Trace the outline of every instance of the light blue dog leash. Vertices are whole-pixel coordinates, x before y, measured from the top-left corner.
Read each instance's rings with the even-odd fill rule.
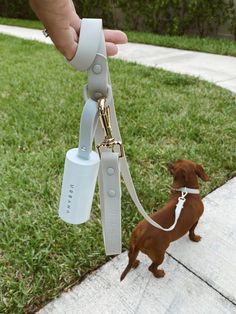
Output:
[[[137,208],[142,215],[151,225],[164,231],[170,231],[174,229],[182,210],[188,193],[200,194],[198,190],[190,191],[184,188],[176,206],[175,213],[175,220],[172,226],[168,228],[164,228],[152,219],[147,214],[139,200],[136,192],[125,155],[116,115],[108,66],[106,51],[105,40],[102,28],[102,19],[82,19],[78,49],[70,64],[78,70],[88,72],[88,82],[84,88],[84,96],[85,104],[81,118],[79,148],[70,150],[67,154],[64,173],[60,203],[59,214],[64,221],[75,224],[82,223],[89,219],[97,175],[98,174],[101,213],[104,243],[106,255],[112,255],[121,253],[122,248],[121,225],[121,190],[120,173],[121,173],[129,193]],[[98,153],[92,151],[92,146],[94,138]]]

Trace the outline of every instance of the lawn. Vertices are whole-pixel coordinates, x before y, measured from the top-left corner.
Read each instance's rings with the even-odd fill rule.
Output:
[[[223,55],[236,56],[236,42],[228,39],[216,39],[207,37],[205,38],[186,36],[167,36],[150,33],[140,32],[126,31],[130,42],[135,42],[154,45],[173,48],[188,50],[218,54]]]
[[[0,35],[1,44],[0,49],[0,134],[0,174],[0,232],[0,313],[31,313],[72,284],[82,279],[85,274],[108,260],[104,254],[100,217],[97,193],[94,201],[91,221],[80,226],[69,225],[58,219],[58,204],[65,154],[68,149],[77,146],[80,114],[83,106],[82,89],[87,75],[78,73],[70,67],[53,47],[35,42]],[[170,189],[171,179],[166,167],[167,162],[181,158],[191,159],[203,164],[212,181],[202,184],[201,192],[205,195],[222,184],[235,174],[236,154],[235,150],[236,144],[235,98],[228,91],[192,77],[184,76],[117,60],[110,60],[110,68],[118,117],[126,151],[140,198],[148,212],[160,206],[167,200]],[[122,217],[124,249],[126,248],[131,230],[141,218],[123,187]]]
[[[0,17],[0,24],[13,26],[17,26],[29,28],[38,29],[42,29],[44,28],[42,23],[38,20],[32,20],[20,19],[10,18]]]
[[[141,43],[154,45],[174,48],[181,49],[198,51],[219,54],[232,56],[236,56],[236,41],[225,39],[204,38],[185,36],[167,36],[144,32],[126,31],[127,37],[128,35],[129,42]],[[41,22],[37,21],[5,18],[0,17],[0,24],[4,24],[9,25],[26,27],[38,29],[42,29],[44,28]]]

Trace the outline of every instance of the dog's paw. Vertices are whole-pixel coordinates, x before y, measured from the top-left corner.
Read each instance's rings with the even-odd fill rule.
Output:
[[[158,269],[154,271],[153,274],[156,278],[161,278],[165,276],[165,271],[162,269]]]
[[[203,238],[201,236],[197,235],[193,234],[195,235],[189,235],[190,240],[194,242],[198,242]]]

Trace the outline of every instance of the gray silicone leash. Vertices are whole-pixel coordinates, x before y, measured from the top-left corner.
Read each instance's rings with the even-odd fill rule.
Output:
[[[76,54],[71,63],[79,70],[88,71],[88,82],[84,89],[84,98],[86,102],[81,119],[80,136],[80,148],[79,146],[80,155],[84,158],[88,158],[88,153],[91,149],[91,140],[94,135],[96,144],[100,144],[104,139],[104,132],[99,118],[95,134],[91,131],[95,126],[95,122],[92,128],[92,121],[97,121],[95,111],[92,110],[90,105],[96,102],[100,97],[107,97],[111,90],[111,86],[108,83],[109,74],[106,53],[105,41],[103,33],[101,20],[82,19],[79,46]],[[100,166],[98,178],[100,197],[100,203],[104,243],[106,255],[112,255],[121,253],[122,248],[121,233],[121,198],[119,161],[118,154],[108,151],[102,151],[101,156]],[[99,38],[100,44],[96,43]]]
[[[77,51],[73,59],[69,63],[73,66],[80,71],[88,71],[88,83],[86,87],[86,90],[92,99],[97,100],[102,97],[107,97],[108,81],[108,66],[106,54],[106,48],[104,34],[102,30],[102,19],[82,19],[81,24],[79,43]]]
[[[119,154],[108,151],[102,153],[101,156],[100,168],[101,174],[100,178],[101,178],[100,186],[99,186],[102,197],[101,216],[103,228],[103,233],[104,243],[106,255],[111,255],[120,254],[122,250],[122,241],[121,218],[121,186],[120,179],[119,158]]]
[[[92,150],[92,145],[97,125],[98,117],[97,102],[91,99],[88,99],[85,104],[83,110],[81,117],[80,126],[79,148],[79,157],[83,159],[88,159],[90,158],[90,154]]]
[[[81,25],[80,39],[77,53],[70,63],[79,70],[82,71],[88,70],[89,77],[88,78],[88,85],[86,89],[92,98],[96,100],[103,96],[107,97],[107,103],[110,107],[111,113],[111,123],[113,131],[113,134],[116,140],[121,141],[121,137],[115,111],[111,85],[109,86],[110,81],[109,76],[109,72],[105,53],[104,56],[99,50],[105,50],[105,42],[102,30],[102,23],[96,19],[83,19]],[[178,215],[176,215],[174,224],[168,228],[164,228],[153,220],[145,211],[138,198],[133,182],[125,155],[123,158],[120,158],[120,166],[121,172],[130,195],[136,206],[139,211],[148,222],[155,227],[164,231],[169,231],[173,229],[178,219]],[[101,127],[99,123],[95,135],[96,144],[100,142],[102,137],[102,132]],[[99,176],[100,177],[99,181],[101,182],[101,172]],[[98,45],[98,37],[101,42]],[[103,202],[102,197],[101,199],[101,205]],[[97,52],[96,47],[97,47],[99,52]],[[95,43],[89,43],[93,41]],[[89,60],[86,60],[87,56]]]

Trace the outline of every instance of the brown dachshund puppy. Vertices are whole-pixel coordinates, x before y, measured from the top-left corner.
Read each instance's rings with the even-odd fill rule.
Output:
[[[120,280],[123,280],[131,268],[135,268],[139,265],[139,261],[136,259],[139,252],[140,251],[148,256],[152,260],[152,264],[148,267],[155,277],[163,277],[165,272],[157,268],[163,262],[165,252],[170,243],[180,238],[188,232],[190,240],[197,242],[201,240],[200,236],[195,234],[194,231],[203,212],[204,208],[201,198],[199,194],[194,194],[188,193],[183,208],[176,225],[174,229],[170,231],[164,231],[153,226],[145,220],[141,221],[132,232],[128,257],[129,255],[129,262],[122,274]],[[208,181],[209,179],[202,166],[195,163],[189,160],[179,160],[169,164],[168,168],[173,177],[173,183],[172,185],[173,191],[167,204],[157,212],[151,215],[152,219],[165,228],[168,228],[173,225],[175,218],[175,210],[178,199],[181,195],[181,191],[175,191],[180,188],[186,187],[190,189],[199,189],[198,178],[199,177],[204,181]]]

